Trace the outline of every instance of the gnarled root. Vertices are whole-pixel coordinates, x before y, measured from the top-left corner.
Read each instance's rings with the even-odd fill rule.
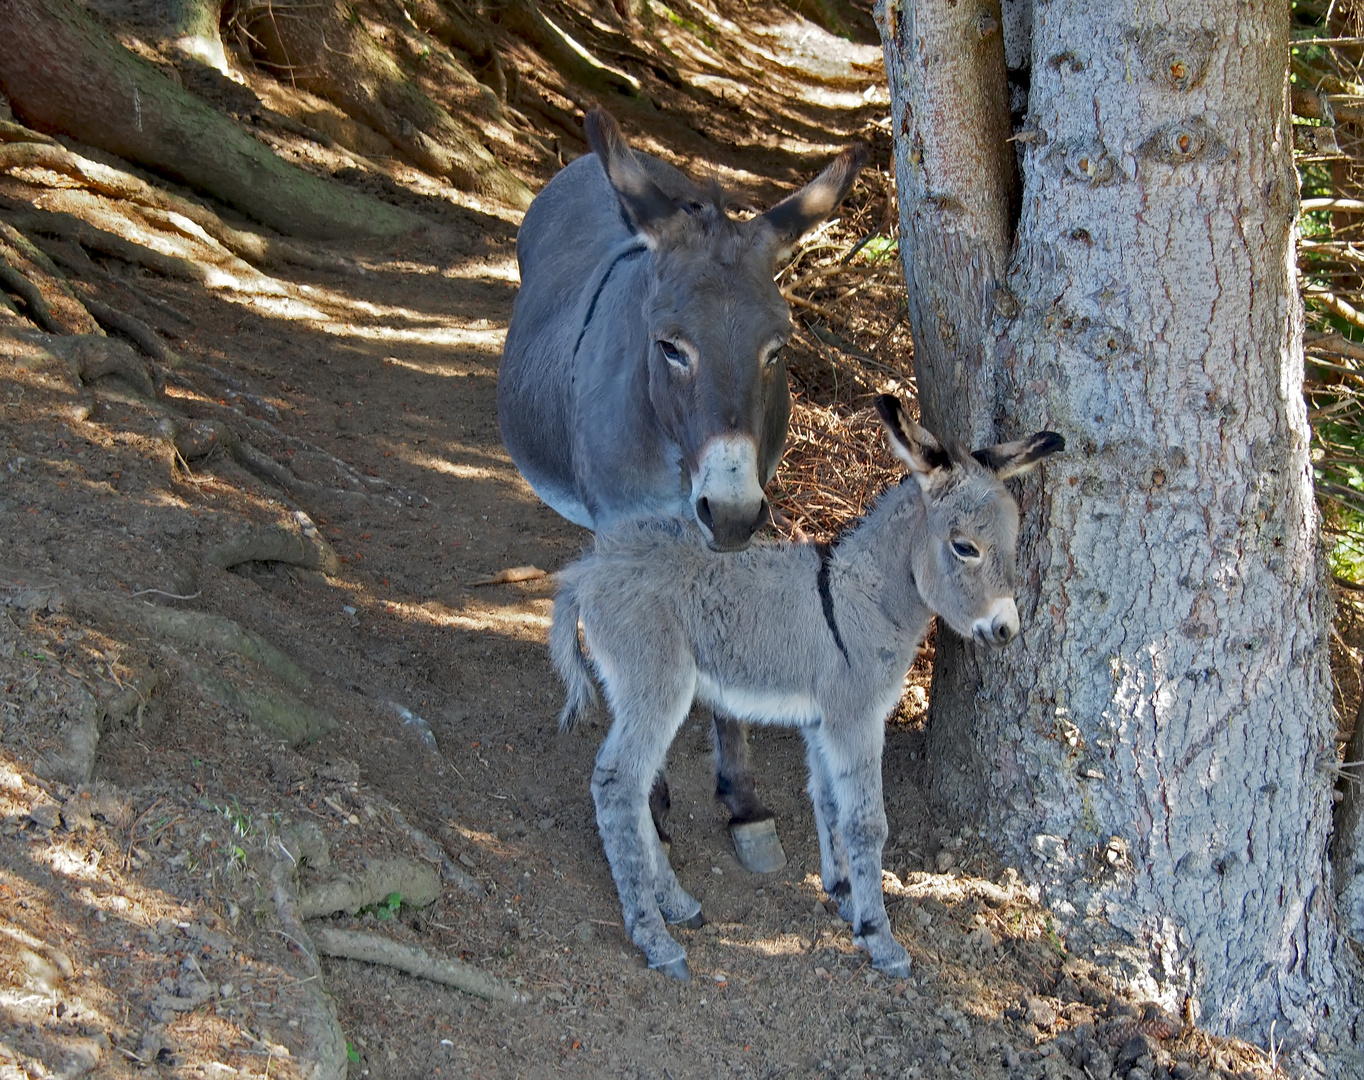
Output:
[[[393,967],[412,975],[453,987],[463,992],[491,1001],[512,1004],[527,1003],[530,997],[513,990],[500,981],[460,961],[436,957],[422,949],[392,941],[372,933],[315,926],[310,932],[319,954]]]
[[[305,887],[300,891],[299,908],[302,918],[315,918],[342,912],[354,914],[364,907],[381,903],[396,892],[404,903],[414,907],[424,907],[440,897],[442,890],[439,875],[426,863],[407,857],[369,860],[361,873],[342,875],[322,883]]]
[[[278,562],[331,575],[339,571],[339,560],[334,550],[314,531],[295,532],[279,527],[251,529],[212,548],[206,556],[207,564],[226,570],[248,562]]]

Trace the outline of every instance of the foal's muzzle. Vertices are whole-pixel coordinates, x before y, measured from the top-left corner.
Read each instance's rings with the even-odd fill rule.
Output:
[[[1019,634],[1020,627],[1018,614],[1015,603],[1011,597],[995,601],[986,617],[976,620],[972,627],[972,636],[977,642],[997,648],[1007,645]]]

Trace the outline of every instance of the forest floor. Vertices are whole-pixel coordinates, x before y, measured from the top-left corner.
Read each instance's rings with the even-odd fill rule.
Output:
[[[516,290],[516,213],[430,183],[395,164],[385,192],[422,212],[430,226],[397,241],[315,246],[319,268],[279,267],[250,279],[179,280],[103,257],[101,287],[171,339],[181,358],[150,398],[116,376],[76,383],[50,336],[8,328],[0,348],[0,1076],[313,1077],[340,1061],[355,1077],[629,1077],[698,1080],[720,1076],[1068,1078],[1271,1075],[1268,1054],[1208,1035],[1121,993],[1083,957],[1071,955],[1017,870],[1001,865],[967,824],[933,819],[917,784],[926,669],[917,672],[887,742],[887,909],[914,962],[910,979],[890,981],[871,969],[822,892],[800,739],[792,733],[754,732],[761,795],[776,809],[789,864],[775,875],[753,875],[737,864],[713,790],[707,718],[694,713],[672,751],[673,863],[711,921],[681,934],[695,978],[678,984],[648,971],[627,936],[594,825],[588,779],[605,718],[569,737],[554,727],[562,695],[544,652],[553,580],[479,584],[507,567],[561,568],[589,539],[538,502],[501,449],[494,408],[498,358]],[[856,137],[877,148],[849,215],[891,221],[880,50],[834,37],[777,7],[709,11],[725,42],[692,44],[689,73],[733,105],[670,122],[693,133],[685,147],[627,116],[631,138],[697,172],[709,156],[725,181],[767,203]],[[891,293],[836,330],[809,320],[795,374],[813,409],[841,393],[904,383],[908,348]],[[314,957],[323,929],[361,929],[475,966],[523,1002],[490,1001],[365,961]],[[188,461],[167,439],[167,406],[193,424],[226,423],[297,481],[281,487],[225,451]],[[296,905],[345,873],[362,912],[304,916]],[[840,391],[837,351],[874,359]],[[537,188],[559,163],[547,159],[525,179]],[[434,901],[409,904],[434,879]],[[759,85],[743,63],[773,73]]]

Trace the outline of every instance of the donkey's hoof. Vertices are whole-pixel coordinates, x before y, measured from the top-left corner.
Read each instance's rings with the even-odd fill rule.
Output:
[[[905,949],[897,943],[893,949],[886,950],[886,954],[878,958],[873,957],[873,967],[891,979],[904,979],[909,977],[911,966],[911,959]]]
[[[730,824],[730,832],[738,860],[748,871],[765,874],[777,872],[786,865],[787,859],[776,831],[775,821],[769,818],[765,820]]]
[[[657,965],[650,965],[651,970],[655,970],[668,977],[681,981],[691,981],[691,976],[685,955]]]
[[[698,909],[695,914],[685,920],[681,920],[675,924],[683,928],[693,930],[699,929],[706,925],[707,921],[702,911]]]

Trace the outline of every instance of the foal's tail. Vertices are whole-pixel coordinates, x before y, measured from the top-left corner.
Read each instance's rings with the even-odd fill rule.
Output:
[[[551,628],[549,634],[549,647],[551,662],[566,688],[566,700],[559,717],[559,728],[562,733],[573,729],[585,710],[598,699],[596,688],[578,636],[580,605],[572,583],[562,579],[555,602]]]

